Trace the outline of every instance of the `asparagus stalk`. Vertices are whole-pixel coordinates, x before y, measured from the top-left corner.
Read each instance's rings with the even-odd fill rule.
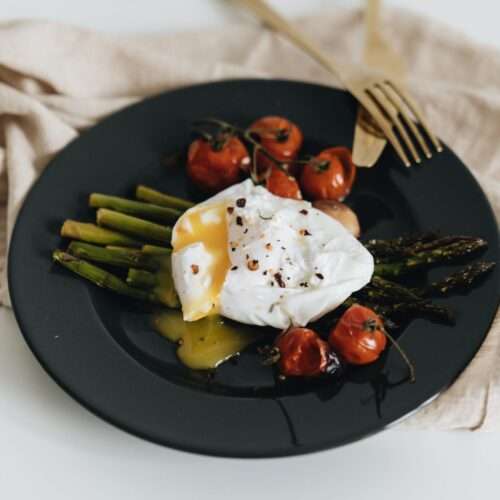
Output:
[[[130,268],[126,280],[127,284],[134,287],[144,289],[151,289],[159,285],[159,280],[156,274],[146,271],[138,269]]]
[[[418,253],[413,256],[394,262],[380,263],[376,265],[374,275],[382,277],[395,278],[413,270],[418,269],[440,263],[454,261],[479,251],[487,247],[487,242],[479,237],[453,243],[427,251]]]
[[[150,290],[160,302],[172,308],[177,308],[180,304],[173,282],[170,265],[168,263],[160,270],[154,273],[146,271],[134,269],[129,269],[127,277],[127,284],[133,287]]]
[[[401,303],[384,305],[380,304],[371,304],[368,306],[384,317],[409,319],[413,317],[429,317],[450,324],[454,324],[454,318],[452,313],[448,308],[427,302],[421,301],[417,302],[405,302]]]
[[[79,240],[100,245],[118,245],[128,247],[141,247],[142,243],[126,235],[97,226],[94,224],[78,222],[73,220],[65,220],[61,229],[61,236],[67,238]]]
[[[395,304],[413,302],[428,302],[428,299],[424,299],[423,297],[419,296],[407,289],[406,292],[399,293],[396,288],[393,290],[377,288],[371,285],[367,285],[356,293],[356,297],[367,301],[379,304]],[[411,295],[414,298],[410,298]]]
[[[382,292],[384,297],[385,296],[392,298],[392,302],[411,302],[423,300],[415,291],[401,285],[374,275],[369,285],[372,297]]]
[[[425,297],[431,295],[446,295],[455,290],[468,288],[476,281],[491,271],[495,266],[494,262],[479,261],[475,263],[470,264],[464,268],[439,281],[433,282],[423,289],[415,289],[414,293],[421,297]]]
[[[425,241],[420,242],[415,244],[410,247],[410,251],[411,251],[413,255],[426,251],[432,250],[449,245],[456,243],[464,243],[464,244],[476,241],[478,238],[468,236],[452,235],[434,239],[434,240],[425,242]]]
[[[122,295],[145,301],[157,302],[155,295],[147,291],[134,288],[128,285],[122,280],[114,275],[92,264],[60,250],[53,251],[53,259],[64,267],[93,283],[98,286],[115,292]]]
[[[72,241],[68,248],[68,253],[79,258],[109,265],[125,268],[131,267],[153,271],[160,269],[160,260],[154,256],[144,254],[141,250],[117,247],[107,247],[105,248],[85,243]]]
[[[150,203],[179,210],[184,211],[195,205],[190,201],[173,196],[165,194],[143,185],[138,185],[136,189],[136,198],[139,200]]]
[[[391,262],[402,258],[415,256],[423,252],[441,248],[456,243],[467,243],[474,242],[477,238],[465,236],[449,236],[431,239],[431,235],[428,234],[417,241],[407,246],[390,243],[398,240],[375,240],[378,242],[374,247],[367,244],[367,246],[373,254],[377,263]],[[385,246],[387,248],[381,249]]]
[[[408,248],[414,245],[436,240],[437,236],[436,233],[430,232],[417,235],[405,236],[392,239],[372,239],[365,243],[365,247],[376,257],[387,257],[385,258],[393,257],[408,256]]]
[[[387,319],[400,318],[408,319],[419,316],[430,317],[449,323],[453,323],[453,316],[450,310],[444,307],[438,305],[432,304],[429,300],[418,294],[416,290],[409,289],[396,283],[374,276],[370,284],[358,292],[352,300],[362,302],[368,302],[367,306],[373,309]]]
[[[103,208],[97,210],[97,222],[99,226],[103,226],[141,238],[147,241],[153,240],[163,243],[169,244],[171,239],[172,228],[151,222],[142,219]]]
[[[106,208],[119,212],[135,216],[142,217],[146,219],[170,224],[174,223],[182,213],[181,211],[166,207],[123,198],[96,193],[92,193],[89,198],[89,206],[96,208]]]
[[[172,250],[168,248],[152,245],[145,245],[142,247],[142,251],[144,254],[153,255],[159,255],[170,256],[172,252]]]
[[[147,255],[160,257],[161,256],[170,256],[172,252],[172,249],[166,247],[148,244],[144,244],[140,249],[142,253]],[[112,245],[107,245],[106,248],[111,249],[116,249],[123,250],[128,248],[126,247]]]

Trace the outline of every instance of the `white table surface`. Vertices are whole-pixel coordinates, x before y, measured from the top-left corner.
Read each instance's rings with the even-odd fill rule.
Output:
[[[498,498],[498,465],[500,457],[500,433],[413,431],[393,429],[353,444],[329,451],[300,457],[266,460],[241,460],[212,458],[180,452],[145,442],[111,426],[86,411],[62,391],[45,373],[35,360],[23,340],[11,311],[0,307],[0,499],[72,500],[169,498],[173,500],[194,499],[244,499],[267,498],[276,495],[285,499],[347,499],[396,500]],[[2,0],[0,19],[43,17],[115,32],[176,30],[228,23],[239,18],[237,12],[230,12],[218,0],[185,0],[174,2],[166,0],[118,1],[87,0],[81,3],[61,0]],[[460,28],[474,38],[500,47],[498,16],[492,15],[493,1],[458,2],[451,0],[394,0],[389,3],[413,8]],[[344,0],[274,0],[273,4],[294,14],[317,8],[353,4]]]

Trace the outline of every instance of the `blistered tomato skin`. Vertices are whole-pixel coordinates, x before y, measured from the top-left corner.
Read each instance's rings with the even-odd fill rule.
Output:
[[[380,317],[371,309],[358,305],[353,305],[344,313],[336,325],[332,330],[329,337],[329,344],[341,357],[345,362],[356,365],[362,365],[371,363],[377,360],[386,347],[387,340],[383,323]]]
[[[342,201],[351,191],[356,175],[356,166],[352,163],[351,151],[344,146],[325,149],[303,168],[300,180],[302,190],[306,196],[314,200],[333,200]]]
[[[230,137],[222,147],[215,147],[209,142],[203,139],[197,139],[190,146],[188,151],[187,172],[189,177],[196,187],[205,192],[217,192],[239,182],[241,179],[243,169],[248,167],[250,160],[248,152],[243,143],[236,137]]]
[[[271,171],[266,181],[266,187],[269,191],[277,196],[301,200],[302,196],[299,185],[295,178],[287,174],[277,167],[271,167]]]
[[[275,346],[279,349],[280,357],[278,363],[279,369],[281,374],[287,377],[297,376],[306,377],[315,377],[327,372],[330,350],[328,343],[322,340],[313,330],[305,328],[294,327],[284,332],[278,336],[275,342]]]
[[[285,118],[277,116],[267,116],[258,120],[251,125],[250,130],[259,137],[262,146],[276,159],[287,163],[293,161],[297,156],[303,144],[303,135],[299,127]],[[260,172],[271,167],[275,164],[263,154],[257,154],[257,161]],[[290,168],[290,173],[294,174],[293,164]]]

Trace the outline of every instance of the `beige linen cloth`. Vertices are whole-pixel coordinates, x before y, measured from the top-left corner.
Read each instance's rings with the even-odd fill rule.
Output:
[[[281,77],[338,85],[331,76],[287,42],[250,21],[245,24],[242,17],[242,24],[221,30],[162,36],[111,36],[50,22],[32,21],[14,21],[0,24],[0,273],[0,301],[9,304],[5,273],[5,257],[8,239],[18,211],[29,188],[51,158],[83,129],[92,125],[104,116],[146,96],[180,86],[203,81],[245,76]],[[411,90],[422,106],[432,126],[469,166],[489,196],[498,218],[500,211],[500,150],[497,143],[500,133],[500,52],[476,44],[444,26],[406,11],[394,10],[385,12],[383,31],[395,46],[411,63]],[[500,429],[500,325],[497,321],[477,356],[453,386],[420,412],[405,421],[404,425],[448,429]],[[363,41],[362,11],[336,9],[329,14],[301,19],[301,27],[312,36],[328,51],[344,62],[357,62]]]

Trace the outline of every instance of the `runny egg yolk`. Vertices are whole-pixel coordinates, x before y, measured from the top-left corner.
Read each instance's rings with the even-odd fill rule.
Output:
[[[203,295],[189,304],[183,304],[184,314],[188,313],[190,321],[195,321],[209,315],[217,314],[219,310],[219,295],[230,266],[230,261],[228,253],[228,235],[226,219],[227,203],[217,203],[185,214],[178,225],[173,245],[174,252],[179,251],[185,247],[194,243],[203,243],[205,249],[211,258],[210,264],[200,262],[200,266],[209,266],[202,271],[211,279],[209,286]],[[209,312],[207,312],[207,304],[211,304]]]

